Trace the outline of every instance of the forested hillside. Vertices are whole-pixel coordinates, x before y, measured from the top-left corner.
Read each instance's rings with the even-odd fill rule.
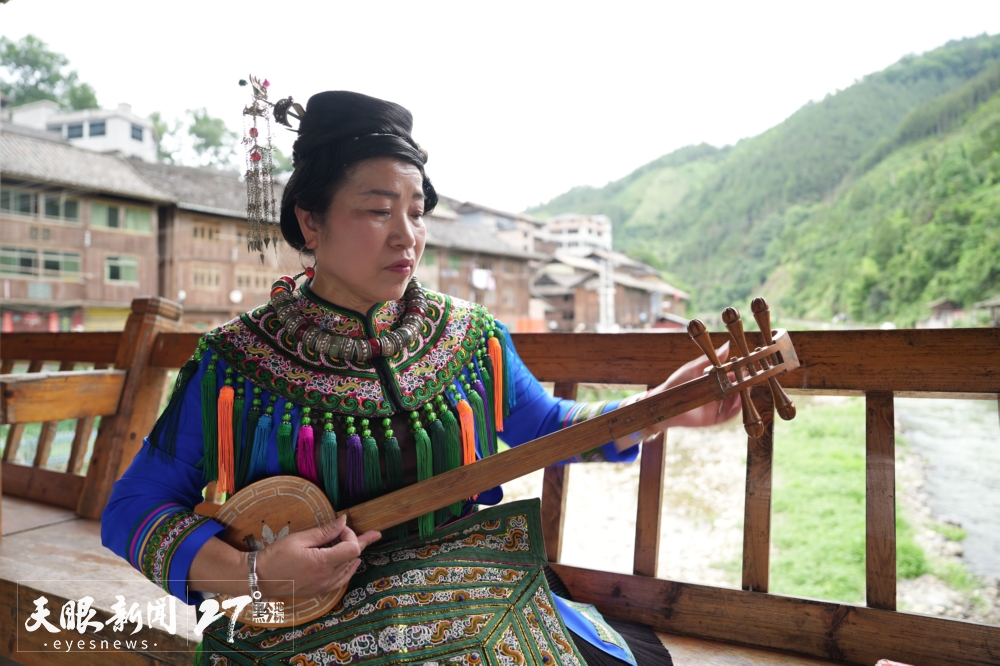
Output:
[[[721,150],[705,145],[685,148],[657,160],[602,188],[576,188],[531,211],[540,216],[561,212],[604,213],[615,221],[615,246],[659,266],[695,292],[698,310],[744,302],[751,293],[768,293],[785,315],[827,319],[840,312],[856,321],[877,322],[889,319],[906,326],[921,316],[924,303],[944,295],[966,304],[1000,292],[1000,178],[1000,37],[985,36],[954,42],[921,56],[911,56],[820,102],[809,104],[769,131]]]

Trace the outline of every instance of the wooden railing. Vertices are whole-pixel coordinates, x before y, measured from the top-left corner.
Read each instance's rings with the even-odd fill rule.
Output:
[[[668,632],[784,650],[851,663],[872,664],[884,656],[917,664],[1000,664],[1000,628],[896,612],[896,583],[893,400],[895,396],[996,398],[1000,392],[1000,329],[800,332],[791,335],[802,366],[780,379],[788,392],[866,396],[866,606],[857,606],[768,594],[773,440],[776,436],[769,390],[753,389],[751,396],[768,427],[762,439],[748,440],[743,554],[742,591],[659,579],[656,575],[665,456],[662,437],[644,444],[641,462],[632,576],[559,564],[566,493],[572,470],[568,467],[546,469],[542,501],[544,536],[549,558],[578,601],[593,603],[606,614],[637,621]],[[183,364],[195,348],[198,335],[170,332],[180,310],[160,298],[136,301],[124,334],[39,334],[3,336],[3,371],[10,372],[14,361],[29,361],[29,374],[0,376],[0,422],[12,423],[4,456],[4,492],[75,508],[82,516],[99,517],[113,482],[125,467],[152,425],[168,371]],[[685,334],[516,334],[513,339],[524,362],[541,381],[554,382],[556,395],[573,398],[580,383],[655,385],[699,352]],[[39,453],[32,468],[8,462],[24,422],[78,417],[77,439],[83,443],[88,419],[105,414],[86,478],[71,466],[65,473],[41,469],[46,454]],[[86,363],[114,368],[72,373],[69,363]],[[40,373],[43,361],[60,362],[60,372]],[[748,334],[751,347],[760,341]]]

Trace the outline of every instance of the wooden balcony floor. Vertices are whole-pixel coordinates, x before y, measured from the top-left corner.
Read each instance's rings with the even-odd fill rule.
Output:
[[[110,614],[115,594],[124,594],[129,603],[136,601],[144,608],[146,602],[163,596],[162,590],[148,581],[122,560],[101,545],[99,521],[80,519],[71,511],[4,495],[2,499],[3,537],[0,541],[0,585],[9,590],[1,596],[4,606],[12,601],[9,592],[18,581],[32,581],[31,586],[55,597],[74,599],[87,595],[95,597],[95,607]],[[788,665],[815,666],[835,663],[781,653],[668,634],[660,634],[660,638],[670,651],[676,666],[755,666]],[[77,666],[93,663],[149,664],[153,663],[176,664],[190,663],[190,657],[180,653],[151,653],[114,656],[103,653],[75,653],[71,656],[37,652],[16,652],[18,646],[13,641],[0,646],[0,666],[27,664],[72,663]],[[185,639],[194,641],[193,629],[195,622],[193,607],[178,605],[177,634],[173,639],[179,649],[185,649]],[[59,610],[50,605],[53,621]],[[161,632],[165,640],[170,640],[165,632]],[[87,656],[98,658],[91,663]]]

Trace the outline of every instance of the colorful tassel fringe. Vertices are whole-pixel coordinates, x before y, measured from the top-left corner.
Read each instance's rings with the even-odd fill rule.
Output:
[[[234,456],[234,490],[239,490],[244,486],[249,460],[249,452],[244,440],[244,427],[245,391],[242,378],[237,375],[236,380],[236,387],[231,419],[232,423]]]
[[[234,490],[235,483],[234,478],[235,473],[233,429],[233,410],[235,395],[233,387],[227,384],[220,389],[217,408],[218,432],[218,467],[217,490],[223,493],[231,494]],[[231,382],[231,379],[227,378],[227,382]]]
[[[498,432],[503,432],[503,421],[505,414],[504,378],[503,367],[503,354],[500,342],[492,331],[487,341],[487,346],[492,368],[494,407],[494,421]]]
[[[346,417],[345,421],[348,425],[347,431],[348,435],[346,443],[347,449],[347,465],[346,476],[348,501],[353,504],[362,502],[365,498],[364,454],[361,439],[353,425],[354,417]]]
[[[414,412],[410,414],[414,418],[413,427],[417,461],[417,471],[418,481],[423,481],[433,476],[433,460],[432,445],[427,432],[422,426],[419,420],[415,420],[418,413]],[[420,537],[423,538],[431,535],[434,530],[434,513],[428,513],[418,517],[418,528]]]
[[[361,419],[362,431],[362,444],[364,473],[364,482],[367,498],[371,499],[382,495],[382,483],[381,468],[377,443],[371,435],[368,419]]]
[[[259,416],[254,433],[250,475],[250,479],[261,479],[267,474],[268,448],[268,442],[273,424],[273,406],[268,405],[264,413]]]
[[[202,379],[201,386],[201,402],[204,456],[202,460],[202,469],[204,481],[208,482],[216,480],[218,475],[218,444],[217,379],[216,364],[218,356],[213,354]]]
[[[316,469],[315,458],[314,432],[309,407],[303,407],[301,423],[298,432],[298,438],[296,452],[296,462],[299,474],[314,483],[319,483],[318,473]]]
[[[337,442],[331,419],[332,415],[328,412],[325,416],[324,430],[321,440],[321,459],[323,472],[324,488],[327,496],[336,511],[341,505],[340,497]]]
[[[297,472],[295,461],[295,452],[292,434],[291,411],[293,406],[291,402],[286,401],[282,419],[278,426],[277,437],[279,465],[283,474],[295,475]]]
[[[459,419],[461,426],[462,450],[462,457],[463,465],[472,464],[476,459],[476,450],[475,445],[476,437],[475,422],[473,410],[469,402],[463,399],[458,400],[456,408],[459,414]]]

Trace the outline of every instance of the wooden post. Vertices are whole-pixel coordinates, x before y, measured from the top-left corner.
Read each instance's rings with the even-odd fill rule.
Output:
[[[100,517],[110,495],[112,485],[132,459],[155,422],[164,389],[168,369],[148,367],[148,363],[155,339],[159,332],[173,330],[182,313],[180,305],[159,297],[134,299],[116,356],[115,369],[128,371],[117,414],[103,418],[76,513],[82,517],[96,519]]]
[[[4,462],[9,462],[15,459],[26,423],[14,423],[9,426],[4,450],[2,458]],[[42,369],[43,361],[39,359],[30,361],[27,373],[37,373]]]
[[[67,473],[76,474],[80,474],[96,418],[91,416],[78,419],[70,454],[67,464]],[[93,370],[102,370],[107,368],[107,364],[100,363],[94,365]]]
[[[745,493],[745,510],[743,544],[742,589],[755,592],[768,592],[772,486],[772,469],[774,418],[774,405],[772,393],[767,386],[756,386],[751,389],[750,394],[764,425],[764,434],[758,438],[747,437],[747,463]]]
[[[543,535],[548,561],[557,562],[561,559],[562,541],[562,533],[565,519],[566,503],[568,495],[569,465],[545,467],[541,503],[541,516]],[[560,398],[575,400],[578,386],[574,383],[565,383],[557,382],[554,387],[553,396]]]
[[[44,467],[48,460],[51,448],[58,426],[58,421],[50,421],[42,424],[39,436],[34,459],[33,466],[37,468]],[[73,361],[62,361],[59,366],[59,372],[73,371],[74,365]]]
[[[895,511],[894,410],[893,393],[888,391],[866,392],[866,590],[867,606],[887,610],[896,610],[896,534]]]
[[[633,569],[634,575],[657,577],[661,524],[661,515],[663,495],[663,481],[665,470],[665,449],[667,432],[664,431],[642,442],[638,495]]]

